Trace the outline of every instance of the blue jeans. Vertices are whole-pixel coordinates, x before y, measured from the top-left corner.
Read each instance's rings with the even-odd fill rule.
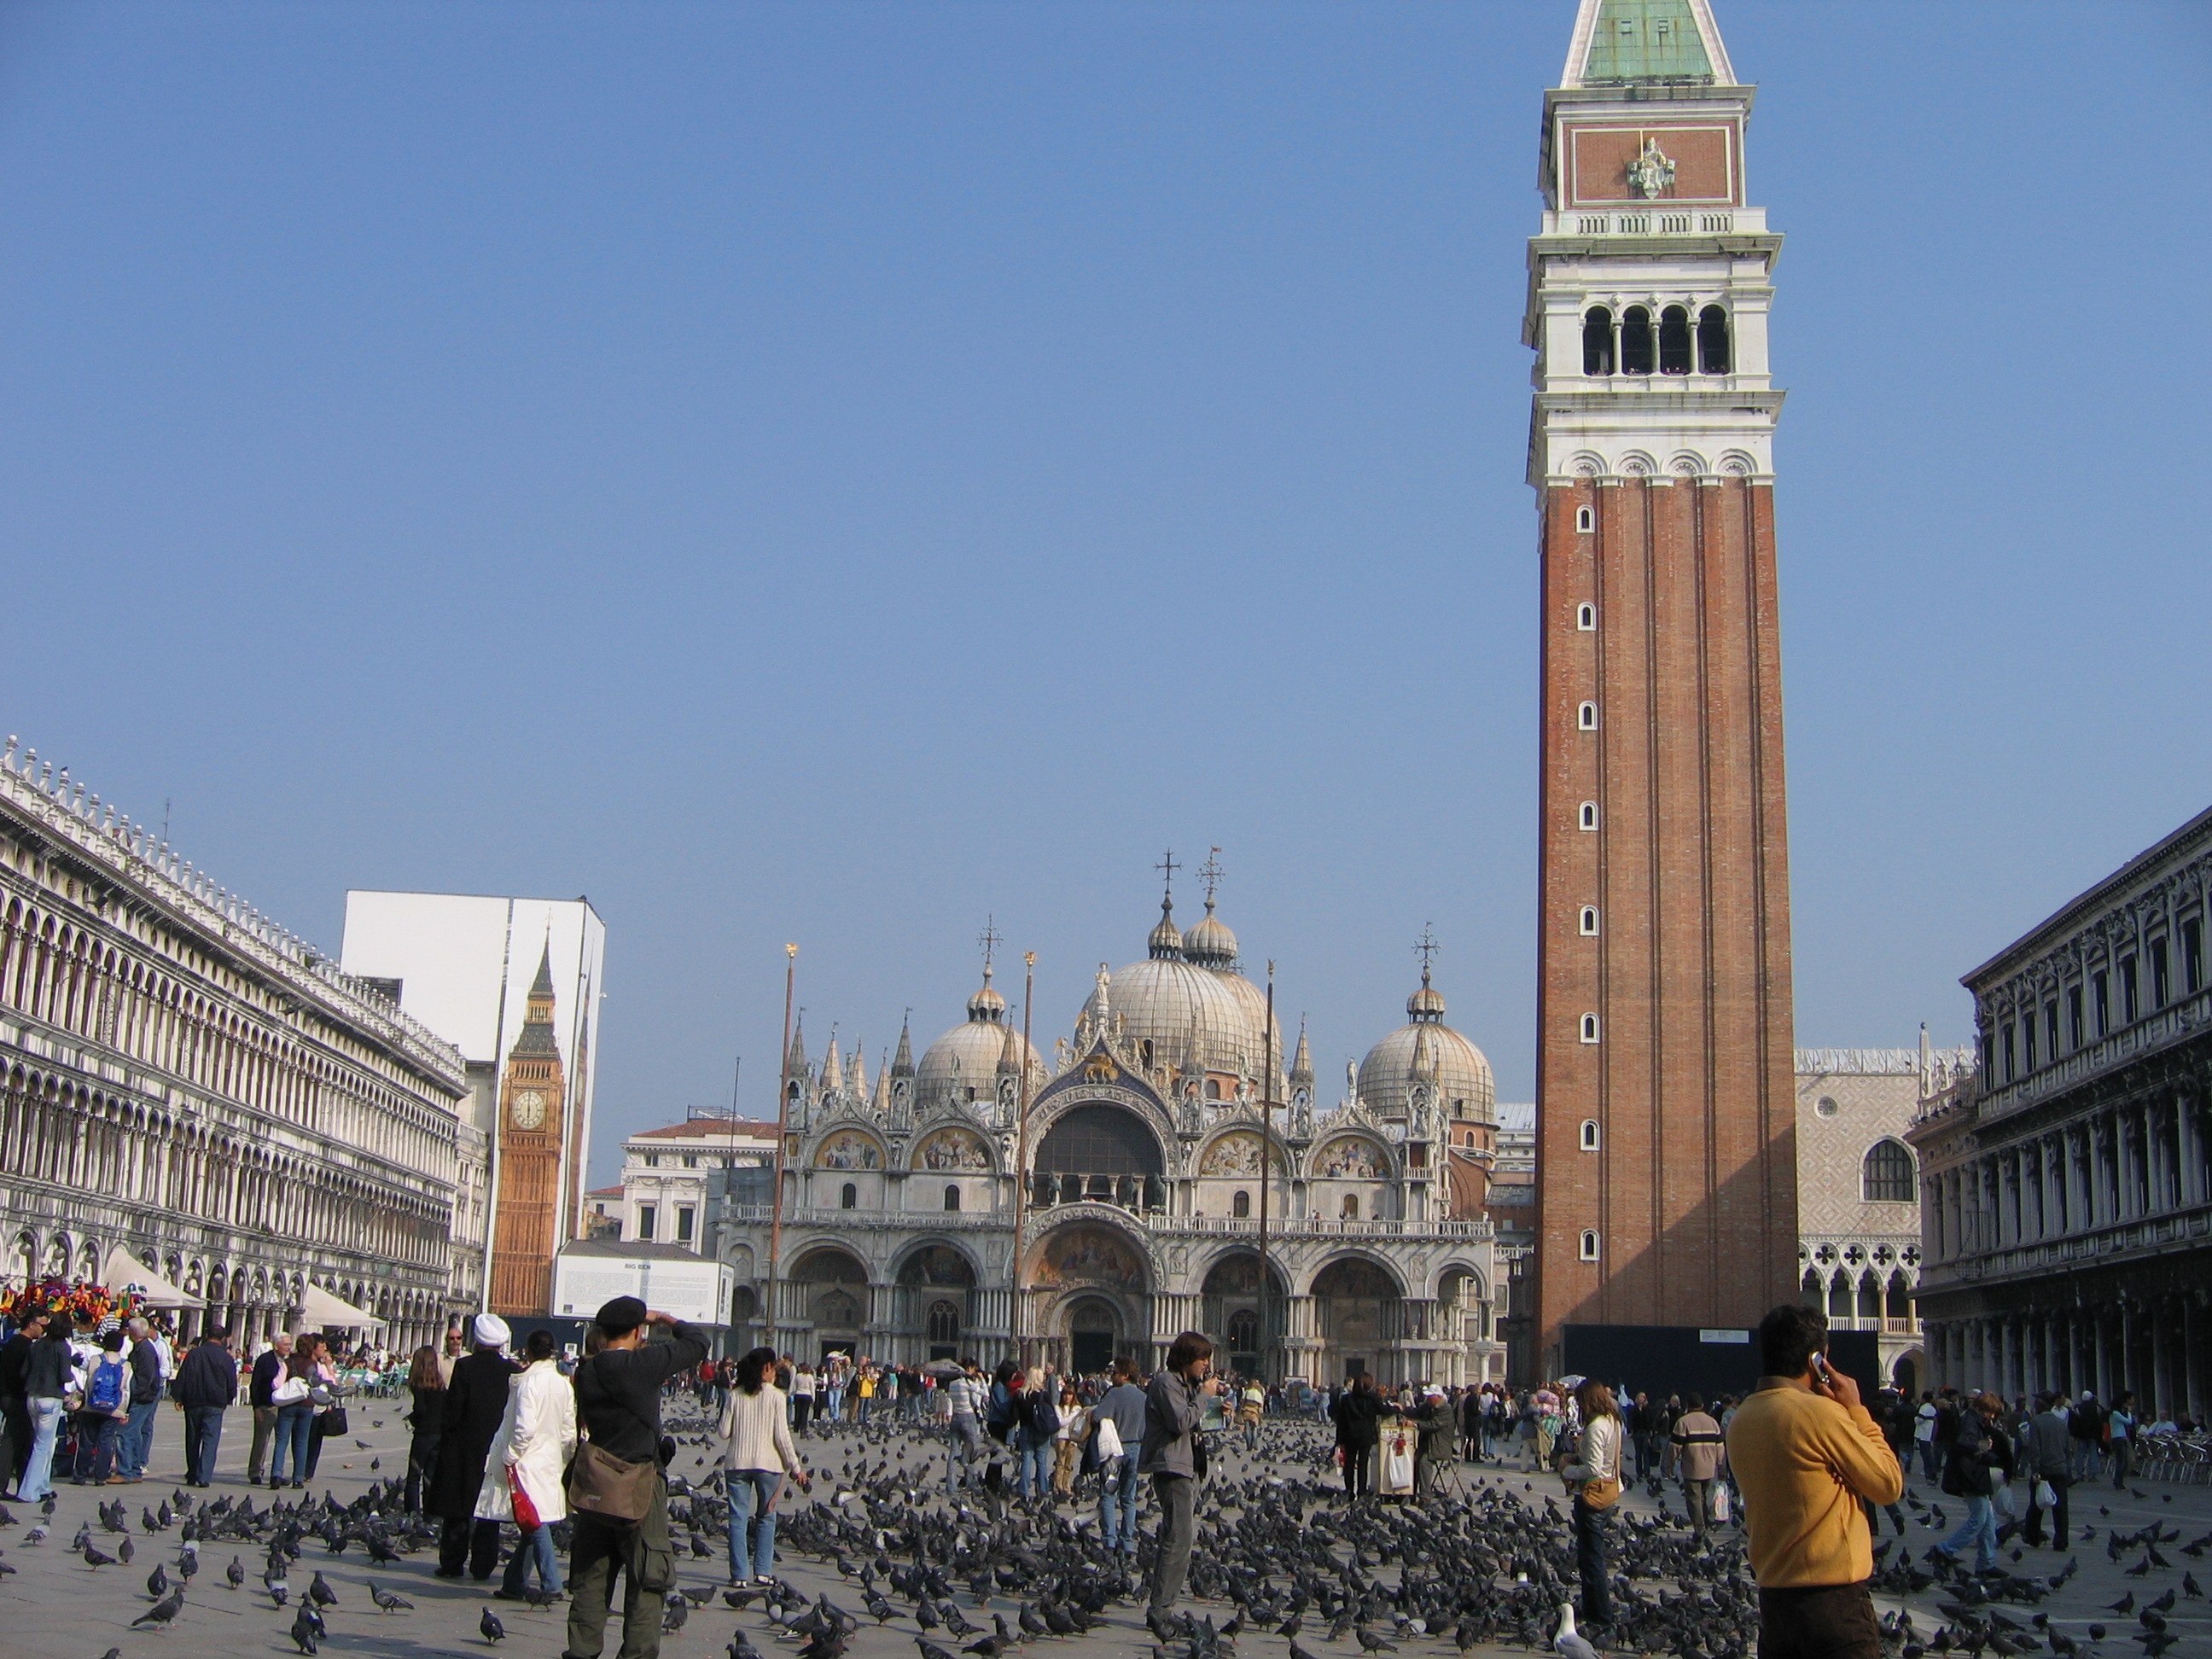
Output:
[[[780,1472],[762,1470],[732,1470],[726,1473],[728,1492],[728,1552],[730,1576],[734,1582],[750,1577],[766,1579],[773,1577],[777,1517],[772,1510],[785,1477]]]
[[[225,1413],[222,1407],[185,1407],[185,1410],[186,1449],[187,1478],[204,1486],[212,1483]]]
[[[1118,1462],[1118,1468],[1102,1474],[1100,1508],[1103,1538],[1108,1547],[1133,1556],[1137,1547],[1138,1494],[1140,1485],[1138,1456],[1126,1454]]]
[[[984,1436],[977,1416],[964,1412],[952,1417],[953,1438],[947,1451],[947,1492],[956,1491],[968,1484],[984,1450]]]
[[[1960,1553],[1970,1541],[1978,1543],[1976,1571],[1988,1570],[1996,1561],[1996,1523],[1992,1501],[1986,1496],[1966,1496],[1966,1517],[1958,1528],[1938,1547],[1947,1553],[1955,1556]]]
[[[52,1468],[64,1410],[62,1399],[32,1397],[26,1402],[33,1429],[29,1457],[18,1490],[18,1501],[27,1503],[39,1500],[52,1491]]]
[[[519,1597],[523,1592],[529,1569],[534,1565],[540,1590],[556,1594],[563,1589],[550,1526],[544,1524],[524,1533],[504,1572],[501,1587],[502,1595]]]
[[[1571,1514],[1583,1601],[1582,1616],[1588,1623],[1610,1625],[1613,1619],[1609,1574],[1610,1508],[1593,1509],[1577,1494],[1572,1501]]]
[[[1033,1442],[1025,1429],[1020,1432],[1017,1446],[1019,1490],[1025,1498],[1043,1497],[1049,1492],[1054,1458],[1052,1439],[1044,1436]]]
[[[127,1480],[142,1480],[151,1453],[155,1424],[161,1403],[157,1400],[132,1405],[125,1431],[121,1452],[121,1472]]]
[[[283,1482],[289,1449],[291,1458],[294,1482],[303,1483],[307,1477],[313,1408],[309,1403],[302,1402],[279,1407],[270,1449],[270,1476],[272,1485]]]

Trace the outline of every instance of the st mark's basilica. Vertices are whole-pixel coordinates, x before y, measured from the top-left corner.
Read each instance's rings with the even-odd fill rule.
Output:
[[[1206,1331],[1237,1370],[1324,1381],[1365,1369],[1384,1381],[1477,1382],[1503,1376],[1493,1231],[1484,1209],[1496,1149],[1492,1070],[1479,1048],[1451,1026],[1426,967],[1407,1002],[1408,1023],[1382,1038],[1346,1079],[1347,1097],[1322,1109],[1303,1030],[1288,1055],[1262,990],[1240,970],[1238,942],[1208,897],[1203,919],[1183,933],[1169,895],[1142,960],[1110,973],[1106,967],[1049,1060],[1026,1044],[987,967],[963,1019],[915,1055],[909,1031],[872,1083],[860,1055],[808,1057],[801,1032],[787,1060],[786,1208],[776,1273],[778,1346],[811,1357],[836,1349],[904,1363],[972,1353],[988,1364],[1020,1345],[1036,1359],[1090,1371],[1123,1352],[1155,1365],[1179,1331]],[[728,1212],[722,1246],[742,1285],[766,1282],[770,1210]],[[1265,1267],[1273,1291],[1263,1297],[1261,1168],[1268,1163]]]

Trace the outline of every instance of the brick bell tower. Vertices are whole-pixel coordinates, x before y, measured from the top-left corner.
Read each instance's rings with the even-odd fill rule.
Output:
[[[1746,1328],[1796,1288],[1796,1227],[1790,945],[1771,440],[1783,399],[1768,373],[1768,316],[1779,241],[1746,196],[1744,136],[1754,93],[1736,81],[1707,0],[1581,0],[1563,82],[1546,95],[1541,151],[1542,228],[1531,240],[1524,341],[1537,352],[1528,476],[1540,499],[1542,605],[1537,1358],[1555,1376],[1567,1323]]]

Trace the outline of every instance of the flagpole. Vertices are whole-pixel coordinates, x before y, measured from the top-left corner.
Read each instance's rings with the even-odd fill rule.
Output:
[[[1273,1153],[1272,1097],[1274,1018],[1274,961],[1267,963],[1267,1008],[1263,1036],[1262,1099],[1263,1143],[1260,1178],[1259,1245],[1261,1272],[1259,1295],[1261,1328],[1258,1361],[1264,1382],[1273,1353],[1270,1310],[1272,1283],[1268,1243],[1269,1192]]]
[[[787,1159],[787,1137],[791,1085],[790,1053],[795,988],[795,960],[799,947],[795,942],[787,944],[787,988],[774,1179],[773,1207],[765,1305],[763,1311],[766,1346],[776,1350],[779,1323],[778,1281]]]
[[[1012,1291],[1010,1324],[1017,1359],[1026,1370],[1030,1358],[1027,1346],[1025,1297],[1022,1284],[1023,1226],[1025,1215],[1028,1180],[1028,1142],[1030,1076],[1030,1031],[1036,951],[1024,952],[1025,972],[1022,1026],[1023,1050],[1019,1059],[1020,1071],[1014,1231],[1010,1278]]]

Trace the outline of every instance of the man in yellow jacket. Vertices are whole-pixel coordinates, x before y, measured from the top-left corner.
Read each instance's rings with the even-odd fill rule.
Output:
[[[1826,1363],[1826,1318],[1811,1308],[1786,1304],[1771,1310],[1759,1328],[1763,1372],[1758,1389],[1736,1410],[1727,1431],[1728,1461],[1742,1493],[1752,1568],[1760,1593],[1760,1659],[1880,1659],[1880,1633],[1867,1582],[1873,1573],[1872,1543],[1861,1499],[1884,1506],[1899,1500],[1903,1474],[1883,1432],[1863,1405],[1855,1380]]]

